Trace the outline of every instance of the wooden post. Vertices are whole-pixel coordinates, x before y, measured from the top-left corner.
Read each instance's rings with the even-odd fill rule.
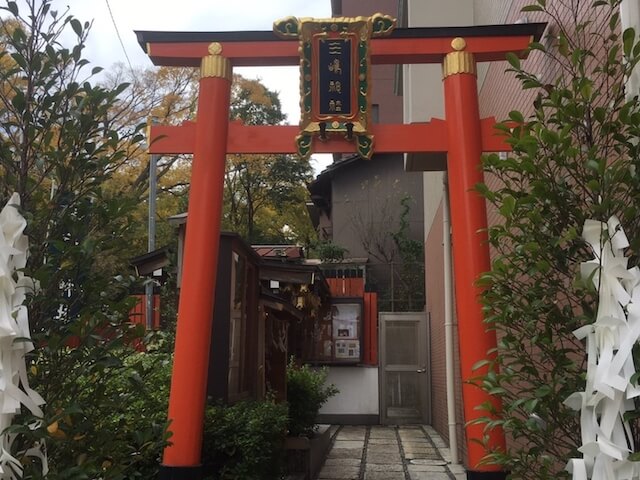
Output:
[[[189,199],[181,290],[178,312],[174,361],[168,415],[170,421],[171,445],[165,449],[161,474],[162,479],[200,479],[201,449],[206,393],[212,318],[217,267],[223,194],[223,182],[225,166],[232,71],[229,60],[222,56],[222,46],[213,42],[209,47],[209,55],[202,59],[195,142]]]
[[[487,242],[487,222],[485,199],[473,187],[484,180],[481,165],[482,143],[478,101],[475,59],[471,53],[465,52],[466,42],[461,38],[456,38],[450,43],[454,51],[446,55],[443,65],[446,121],[448,136],[448,173],[451,204],[452,236],[455,278],[455,291],[457,311],[465,423],[489,413],[477,408],[487,401],[500,410],[499,401],[474,384],[471,379],[484,373],[486,369],[473,370],[473,366],[480,360],[488,358],[488,352],[496,347],[496,332],[486,330],[480,298],[481,290],[476,284],[480,275],[490,269],[489,246]],[[484,456],[492,450],[505,448],[504,432],[497,428],[490,431],[488,445],[482,445],[485,434],[483,425],[466,425],[466,439],[469,465],[467,475],[469,479],[505,479],[507,474],[500,471],[500,466],[480,463]]]

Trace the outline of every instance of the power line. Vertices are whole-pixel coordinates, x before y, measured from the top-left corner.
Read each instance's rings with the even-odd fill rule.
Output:
[[[134,79],[136,78],[135,73],[121,36],[114,16],[110,5],[109,0],[105,0],[115,31],[120,44],[123,51],[131,72]]]

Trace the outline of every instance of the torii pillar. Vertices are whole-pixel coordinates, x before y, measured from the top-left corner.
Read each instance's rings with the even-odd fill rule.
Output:
[[[443,63],[443,73],[445,116],[447,124],[448,148],[447,163],[451,210],[452,243],[455,278],[455,293],[457,312],[463,399],[464,418],[466,422],[467,450],[471,469],[468,479],[503,479],[506,475],[496,466],[482,465],[481,461],[487,453],[487,448],[505,450],[505,438],[501,429],[495,428],[487,432],[487,447],[478,440],[485,438],[484,425],[470,422],[488,413],[477,409],[479,405],[492,404],[494,411],[501,411],[500,401],[471,380],[483,374],[487,369],[474,370],[474,365],[479,361],[487,358],[497,347],[495,331],[486,331],[480,297],[482,289],[476,284],[481,275],[491,269],[487,229],[486,201],[475,189],[476,185],[484,181],[481,160],[483,148],[479,110],[475,59],[473,54],[465,51],[466,41],[462,38],[456,38],[450,43],[453,51],[445,56]]]
[[[223,57],[221,44],[213,42],[208,49],[209,55],[202,58],[189,202],[182,276],[182,285],[179,303],[168,416],[170,420],[171,444],[164,451],[161,479],[201,479],[200,466],[212,320],[223,200],[223,182],[226,158],[232,68],[229,60]]]

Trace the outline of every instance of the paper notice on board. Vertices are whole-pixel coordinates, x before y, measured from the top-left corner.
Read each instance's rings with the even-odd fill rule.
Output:
[[[360,345],[359,341],[350,341],[336,340],[335,345],[335,358],[340,359],[360,359]]]
[[[333,332],[333,336],[335,340],[352,339],[357,339],[359,334],[359,327],[361,307],[359,304],[337,304],[332,306]]]

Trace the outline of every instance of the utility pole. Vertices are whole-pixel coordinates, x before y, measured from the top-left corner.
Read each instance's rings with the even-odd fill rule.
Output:
[[[151,154],[150,158],[149,169],[149,186],[148,209],[148,252],[155,251],[156,221],[156,208],[157,186],[157,163],[160,155]],[[153,309],[154,297],[153,286],[154,288],[153,272],[150,277],[146,282],[145,286],[146,306],[146,329],[150,331],[153,327],[153,318],[154,314]]]

